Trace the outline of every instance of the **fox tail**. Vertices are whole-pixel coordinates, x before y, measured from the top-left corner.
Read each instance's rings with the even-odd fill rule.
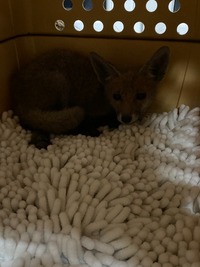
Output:
[[[68,108],[60,110],[49,110],[49,111],[38,109],[34,109],[24,112],[18,112],[18,115],[21,123],[25,126],[33,130],[34,129],[39,130],[50,133],[56,134],[60,134],[65,133],[76,128],[82,121],[84,118],[85,113],[83,109],[81,107],[75,106],[77,107]]]

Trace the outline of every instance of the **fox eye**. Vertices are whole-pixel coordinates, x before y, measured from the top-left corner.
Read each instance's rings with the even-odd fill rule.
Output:
[[[141,92],[136,94],[136,99],[139,100],[144,100],[146,97],[146,93],[145,92]]]
[[[115,93],[114,95],[113,93],[113,99],[117,101],[121,101],[122,99],[121,95],[119,93]]]

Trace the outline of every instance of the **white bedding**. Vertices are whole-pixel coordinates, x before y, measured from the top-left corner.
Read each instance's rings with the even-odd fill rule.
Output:
[[[129,126],[120,126],[118,130],[110,132],[105,128],[103,133],[100,137],[94,138],[82,136],[62,136],[52,137],[53,145],[49,146],[47,150],[39,150],[27,144],[31,134],[21,128],[11,111],[4,112],[0,124],[0,267],[46,266],[115,267],[168,267],[172,266],[195,267],[200,267],[200,138],[199,129],[200,125],[199,108],[191,110],[186,106],[182,105],[179,109],[175,109],[168,113],[154,114],[146,118],[143,123]]]

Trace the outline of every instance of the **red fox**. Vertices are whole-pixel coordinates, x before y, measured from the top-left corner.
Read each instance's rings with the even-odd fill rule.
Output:
[[[31,130],[32,134],[31,143],[35,144],[37,148],[46,148],[50,142],[50,134],[77,134],[79,133],[92,136],[97,136],[101,133],[98,130],[99,126],[107,125],[111,127],[115,127],[122,123],[129,124],[137,120],[151,103],[156,91],[157,84],[164,77],[169,60],[169,47],[163,46],[155,52],[148,62],[136,71],[130,70],[126,72],[121,72],[114,66],[92,51],[89,57],[70,51],[63,49],[59,49],[48,52],[37,58],[19,71],[13,78],[11,82],[11,87],[12,107],[15,113],[19,117],[21,125]]]

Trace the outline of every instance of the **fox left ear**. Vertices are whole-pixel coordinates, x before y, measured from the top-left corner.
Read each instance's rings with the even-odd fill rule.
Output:
[[[90,56],[91,63],[99,81],[100,82],[103,84],[105,84],[107,80],[108,80],[113,77],[119,76],[119,73],[117,69],[111,64],[107,62],[100,56],[96,53],[91,51]]]
[[[142,67],[141,71],[144,72],[156,81],[161,81],[163,78],[166,72],[166,71],[169,61],[170,52],[169,47],[165,46],[163,46],[155,52],[148,62]]]

